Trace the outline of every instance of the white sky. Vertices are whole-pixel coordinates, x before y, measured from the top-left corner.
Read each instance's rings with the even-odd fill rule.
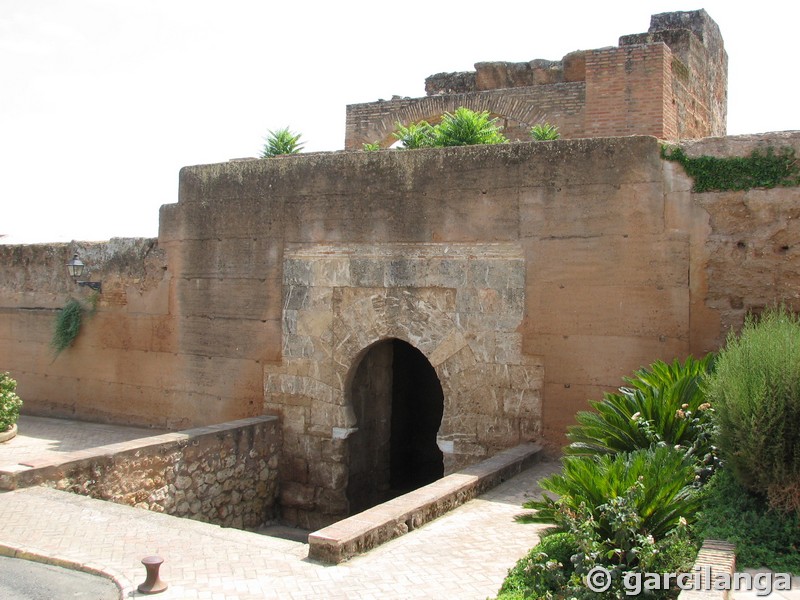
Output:
[[[797,106],[800,84],[795,69],[800,3],[766,0],[755,4],[726,0],[686,3],[654,0],[536,2],[495,0],[488,3],[406,0],[399,2],[364,1],[170,0],[0,0],[0,233],[5,243],[108,239],[112,237],[157,236],[159,205],[177,202],[178,170],[184,166],[258,155],[268,130],[287,126],[302,134],[306,151],[343,149],[346,105],[400,96],[424,97],[424,78],[433,73],[471,70],[478,61],[557,60],[570,51],[617,45],[619,36],[647,31],[652,13],[704,8],[720,27],[729,57],[728,134],[799,129]]]

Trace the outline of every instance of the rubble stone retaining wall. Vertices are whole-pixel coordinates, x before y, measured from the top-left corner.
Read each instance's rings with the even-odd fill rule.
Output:
[[[10,489],[42,484],[58,489],[177,516],[238,528],[257,527],[276,516],[276,505],[281,438],[280,426],[277,417],[258,417],[130,441],[68,454],[54,462],[35,464],[31,468],[20,467],[13,471],[0,472],[0,489]]]

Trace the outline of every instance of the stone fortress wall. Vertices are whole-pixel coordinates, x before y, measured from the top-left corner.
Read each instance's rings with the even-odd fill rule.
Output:
[[[418,415],[436,423],[434,451],[441,454],[445,474],[527,440],[559,445],[576,412],[621,383],[621,378],[657,359],[672,360],[717,349],[748,312],[782,300],[795,309],[800,304],[799,191],[797,187],[697,194],[682,167],[661,157],[661,140],[647,135],[403,151],[322,153],[187,167],[181,170],[178,203],[161,207],[158,240],[114,240],[101,244],[0,246],[0,369],[13,372],[28,413],[181,429],[267,414],[281,416],[280,503],[285,518],[314,529],[350,513],[356,477],[388,485],[385,413],[375,407],[400,395],[386,367],[404,347],[419,353],[436,376],[423,379],[440,387],[440,416]],[[49,346],[55,314],[68,297],[89,294],[68,279],[64,265],[76,251],[104,284],[95,315],[88,316],[74,346],[55,358]],[[754,149],[800,147],[800,132],[715,138],[679,142],[689,155],[746,156]],[[636,46],[631,52],[667,52],[669,45]]]
[[[645,136],[396,152],[343,152],[183,168],[178,203],[162,207],[159,240],[116,240],[100,245],[0,246],[0,364],[17,378],[27,412],[180,429],[269,413],[282,416],[281,500],[301,524],[320,525],[346,512],[350,433],[355,428],[351,385],[354,371],[367,348],[384,339],[402,339],[421,351],[435,370],[444,392],[444,409],[437,440],[448,472],[525,440],[562,444],[565,428],[588,400],[620,385],[622,377],[654,360],[699,355],[719,347],[729,329],[740,325],[746,312],[782,299],[795,307],[800,296],[797,188],[695,194],[681,166],[661,158],[659,140]],[[75,288],[63,266],[76,250],[104,283],[97,313],[87,318],[75,345],[54,359],[49,345],[55,313],[68,296],[89,293]],[[706,139],[682,144],[692,155],[745,156],[754,148],[800,146],[800,133]]]

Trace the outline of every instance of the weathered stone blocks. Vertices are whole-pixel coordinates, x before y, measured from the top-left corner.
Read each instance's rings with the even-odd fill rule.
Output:
[[[308,458],[307,467],[294,469],[295,477],[286,477],[289,518],[319,523],[319,513],[343,515],[347,479],[347,435],[336,434],[358,426],[350,402],[348,384],[363,352],[378,341],[397,337],[423,352],[437,373],[443,389],[445,414],[437,437],[444,452],[447,473],[493,452],[535,437],[540,429],[542,368],[535,358],[521,353],[522,340],[518,331],[525,309],[525,266],[520,247],[514,244],[396,244],[300,245],[286,249],[284,272],[284,323],[283,362],[265,369],[265,410],[283,415],[285,436],[284,457],[297,465]],[[345,451],[333,456],[322,445],[339,442]]]
[[[277,515],[278,485],[278,466],[281,447],[281,430],[277,418],[262,416],[208,427],[140,439],[68,455],[61,461],[11,473],[0,472],[0,488],[9,489],[41,484],[76,493],[159,512],[239,528],[260,526]]]

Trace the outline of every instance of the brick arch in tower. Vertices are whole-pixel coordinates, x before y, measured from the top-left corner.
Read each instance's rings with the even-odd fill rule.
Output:
[[[505,134],[512,140],[528,140],[527,132],[532,126],[545,118],[545,112],[535,103],[526,101],[518,96],[512,97],[492,93],[474,94],[432,96],[411,100],[395,100],[383,103],[385,108],[366,125],[362,123],[358,131],[348,131],[347,148],[360,149],[363,143],[377,143],[383,148],[388,148],[397,141],[393,135],[398,123],[405,126],[424,120],[432,124],[438,123],[445,112],[453,112],[462,106],[478,112],[488,111],[492,117],[498,118]]]

